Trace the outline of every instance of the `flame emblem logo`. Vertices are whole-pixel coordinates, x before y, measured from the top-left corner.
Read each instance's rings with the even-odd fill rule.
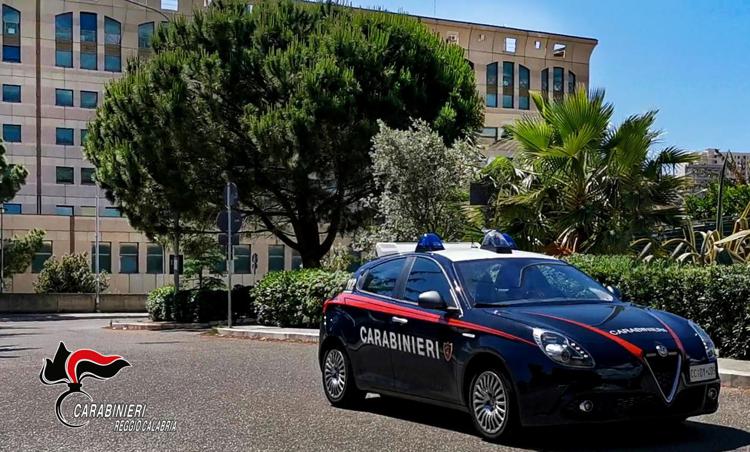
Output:
[[[453,352],[453,344],[447,342],[443,344],[443,351],[444,359],[449,362],[451,360]]]
[[[102,380],[106,380],[115,376],[121,369],[130,365],[124,358],[118,355],[103,355],[91,349],[80,349],[73,352],[68,351],[63,342],[60,343],[53,360],[46,359],[40,374],[40,380],[47,385],[52,385],[64,383],[68,385],[68,390],[60,395],[56,402],[56,414],[61,423],[69,427],[78,428],[87,424],[73,425],[65,419],[61,411],[61,405],[65,398],[75,393],[80,393],[86,396],[89,400],[93,401],[90,395],[81,389],[83,379],[90,376]]]

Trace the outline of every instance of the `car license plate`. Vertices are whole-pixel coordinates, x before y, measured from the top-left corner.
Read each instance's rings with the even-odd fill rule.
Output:
[[[693,383],[697,382],[713,380],[717,378],[717,368],[716,363],[709,363],[711,364],[698,365],[694,365],[689,367],[690,382]]]

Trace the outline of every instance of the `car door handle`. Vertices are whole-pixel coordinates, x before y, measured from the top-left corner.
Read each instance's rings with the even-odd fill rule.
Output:
[[[405,318],[394,316],[391,318],[392,322],[399,324],[407,324],[408,322],[409,321]]]

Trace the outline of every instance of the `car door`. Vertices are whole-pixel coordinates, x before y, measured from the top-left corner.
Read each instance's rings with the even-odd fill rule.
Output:
[[[389,305],[396,304],[396,296],[399,291],[405,275],[402,275],[407,258],[402,257],[388,260],[374,266],[362,277],[357,289],[352,295],[346,296],[346,304],[350,315],[354,321],[354,334],[350,346],[350,358],[359,384],[364,387],[374,389],[380,388],[393,390],[393,371],[390,351],[385,340],[393,330],[392,314],[387,313]]]
[[[445,323],[446,316],[455,315],[455,311],[451,313],[441,310],[420,308],[417,303],[419,294],[428,291],[437,291],[449,306],[459,306],[446,275],[437,261],[427,257],[417,257],[410,262],[408,275],[405,281],[400,303],[418,314],[404,320],[407,322],[394,323],[397,333],[407,335],[407,340],[400,339],[401,346],[392,350],[395,385],[397,391],[441,401],[456,402],[461,399],[456,374],[456,362],[453,351],[460,345],[461,338],[460,333]]]

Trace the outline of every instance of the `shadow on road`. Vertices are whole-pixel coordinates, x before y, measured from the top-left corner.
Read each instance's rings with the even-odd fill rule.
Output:
[[[536,450],[629,450],[636,449],[659,450],[706,451],[733,450],[750,446],[750,432],[730,427],[690,421],[680,425],[668,427],[657,421],[647,423],[631,424],[574,425],[561,427],[543,427],[525,428],[514,438],[503,443],[507,446]],[[475,435],[474,428],[467,414],[453,410],[389,397],[375,397],[366,399],[360,410],[463,433]]]
[[[0,345],[0,359],[13,358],[17,358],[21,355],[8,355],[5,353],[13,353],[23,351],[34,350],[38,350],[38,348],[28,347],[19,347],[15,345]]]

